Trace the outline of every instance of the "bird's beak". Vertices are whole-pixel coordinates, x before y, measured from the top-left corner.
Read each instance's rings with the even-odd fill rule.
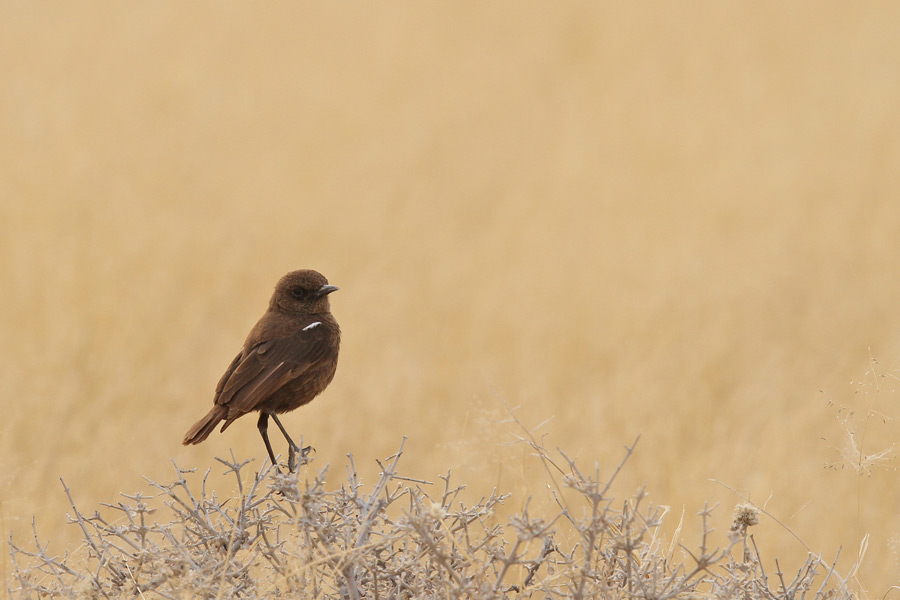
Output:
[[[327,284],[319,288],[316,292],[316,297],[322,297],[340,289],[336,286]]]

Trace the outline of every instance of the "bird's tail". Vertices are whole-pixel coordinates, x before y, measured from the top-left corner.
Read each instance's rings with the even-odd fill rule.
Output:
[[[183,439],[183,445],[198,444],[205,440],[216,427],[226,416],[228,411],[225,406],[217,404],[213,408],[209,413],[192,426]]]

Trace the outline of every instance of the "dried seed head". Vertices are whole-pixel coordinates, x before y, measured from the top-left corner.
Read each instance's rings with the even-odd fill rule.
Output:
[[[441,520],[447,516],[447,512],[441,504],[437,502],[432,502],[429,508],[428,513],[433,519]]]
[[[759,509],[752,505],[746,504],[739,504],[735,507],[733,521],[729,533],[729,538],[735,541],[745,536],[747,528],[759,524]]]
[[[735,507],[734,516],[734,523],[737,524],[745,528],[759,524],[759,510],[754,506],[750,504],[740,504]]]

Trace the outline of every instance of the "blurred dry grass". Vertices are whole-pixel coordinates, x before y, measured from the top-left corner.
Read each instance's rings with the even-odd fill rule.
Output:
[[[879,597],[900,570],[896,474],[877,471],[867,478],[823,469],[842,433],[837,404],[892,413],[891,386],[860,380],[873,355],[887,374],[900,350],[900,117],[900,6],[890,3],[581,5],[487,4],[71,4],[12,2],[0,6],[0,358],[0,528],[25,536],[33,513],[42,532],[60,528],[66,504],[56,476],[65,476],[79,505],[93,505],[167,474],[170,458],[203,466],[232,446],[240,456],[264,454],[252,421],[242,422],[196,449],[178,446],[185,429],[207,409],[214,384],[259,315],[278,276],[297,267],[316,267],[342,288],[332,303],[345,335],[338,377],[321,399],[286,419],[317,450],[320,464],[389,454],[402,434],[410,436],[407,470],[430,478],[450,467],[477,493],[499,482],[524,501],[533,464],[497,421],[503,396],[531,425],[551,416],[546,441],[584,459],[612,465],[624,444],[644,435],[621,485],[633,488],[645,480],[655,501],[698,511],[704,501],[734,503],[733,494],[707,480],[716,478],[767,504],[817,551],[853,554],[864,532],[874,533],[861,577]],[[773,522],[762,522],[779,545],[764,554],[803,557],[806,551]],[[898,437],[895,424],[872,420],[863,444],[876,451]],[[60,530],[60,546],[75,535]]]

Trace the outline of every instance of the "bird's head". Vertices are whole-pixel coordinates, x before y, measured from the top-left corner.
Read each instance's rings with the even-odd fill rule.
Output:
[[[330,311],[328,295],[340,288],[329,284],[326,278],[315,270],[299,270],[285,274],[277,284],[269,305],[270,310],[281,310],[287,312],[302,314],[309,314],[326,313]]]

